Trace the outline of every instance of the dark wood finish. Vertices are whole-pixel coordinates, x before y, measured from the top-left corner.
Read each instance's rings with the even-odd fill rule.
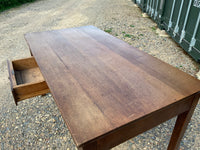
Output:
[[[180,102],[170,105],[164,108],[154,112],[144,117],[134,121],[127,125],[121,127],[110,133],[104,137],[97,139],[92,142],[85,145],[83,145],[83,149],[88,150],[85,147],[89,146],[95,142],[97,143],[98,150],[104,150],[109,149],[113,147],[118,145],[120,143],[124,142],[129,139],[138,135],[170,119],[178,114],[179,114],[188,110],[190,107],[194,96],[189,96],[191,97],[186,98]]]
[[[9,77],[8,77],[10,81],[11,90],[14,100],[15,104],[17,105],[16,95],[13,89],[13,87],[17,85],[17,84],[14,71],[13,66],[11,62],[7,60],[7,64],[8,68]]]
[[[98,147],[97,142],[98,141],[94,141],[91,143],[89,143],[83,146],[79,147],[78,146],[78,150],[97,150],[102,148]],[[106,150],[105,146],[104,149],[105,150]]]
[[[48,85],[58,107],[69,129],[76,144],[79,149],[105,149],[110,148],[159,124],[177,115],[189,110],[194,96],[199,97],[200,85],[200,81],[189,75],[145,53],[106,33],[92,26],[83,27],[43,32],[26,34],[25,37],[32,53]]]
[[[177,119],[173,132],[168,148],[168,150],[178,150],[180,143],[181,140],[187,127],[188,123],[189,123],[193,113],[195,109],[197,104],[198,104],[199,97],[195,96],[193,100],[189,110],[184,112],[179,115],[178,115]]]
[[[110,133],[104,137],[103,137],[85,145],[83,145],[83,150],[87,150],[90,145],[92,145],[95,143],[97,143],[98,150],[104,150],[109,149],[113,147],[118,145],[118,144],[123,142],[144,132],[168,120],[171,118],[176,116],[176,115],[186,111],[190,108],[192,101],[194,96],[189,96],[191,97],[186,98],[180,102],[170,105],[160,110],[154,112],[129,124],[121,127]]]
[[[44,94],[49,92],[49,89],[42,75],[34,58],[32,57],[29,58],[21,59],[10,62],[8,61],[9,78],[11,82],[11,88],[16,105],[19,101],[36,96]]]

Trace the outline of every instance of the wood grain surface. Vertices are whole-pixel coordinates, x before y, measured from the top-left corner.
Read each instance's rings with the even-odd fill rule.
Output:
[[[101,139],[105,136],[114,133],[123,127],[133,124],[135,120],[146,117],[154,112],[158,115],[158,111],[166,108],[171,111],[177,108],[170,109],[173,104],[179,105],[182,100],[186,103],[185,98],[198,93],[200,90],[200,81],[189,75],[129,45],[121,40],[110,35],[93,26],[86,26],[84,27],[25,34],[25,37],[32,53],[45,79],[59,109],[68,127],[77,146],[79,147],[97,139]],[[175,114],[185,111],[190,108],[183,108]],[[162,118],[159,123],[166,120]]]

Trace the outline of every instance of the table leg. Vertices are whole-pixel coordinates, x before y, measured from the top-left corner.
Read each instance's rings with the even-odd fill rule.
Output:
[[[97,142],[93,142],[93,143],[88,144],[77,149],[80,150],[97,150]]]
[[[195,96],[192,102],[191,106],[189,110],[177,116],[179,117],[177,118],[175,126],[171,137],[170,142],[168,146],[168,150],[177,150],[179,148],[180,142],[183,136],[188,124],[189,123],[196,106],[198,102],[199,98],[199,96]]]

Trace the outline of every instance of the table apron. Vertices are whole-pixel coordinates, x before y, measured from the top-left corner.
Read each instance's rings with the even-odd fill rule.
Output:
[[[138,135],[158,125],[178,115],[189,110],[190,108],[195,95],[192,95],[182,100],[168,106],[152,113],[147,115],[146,116],[124,126],[119,128],[114,131],[107,134],[97,139],[80,146],[79,145],[79,150],[88,150],[93,149],[104,150],[109,149],[121,143],[125,142],[125,141]]]

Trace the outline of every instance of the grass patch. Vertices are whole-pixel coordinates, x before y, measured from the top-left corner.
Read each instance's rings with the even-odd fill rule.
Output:
[[[0,0],[0,12],[1,12],[5,10],[13,7],[18,6],[25,3],[36,1],[37,0]]]
[[[124,37],[132,38],[132,35],[128,34],[125,34]]]
[[[136,27],[134,25],[130,25],[130,27]]]
[[[154,31],[156,31],[156,27],[155,28],[154,26],[150,28]]]
[[[122,33],[124,38],[127,38],[125,37],[130,38],[134,38],[136,37],[130,34],[127,34],[124,30]]]
[[[112,28],[108,29],[103,30],[108,33],[111,33],[112,32]]]

